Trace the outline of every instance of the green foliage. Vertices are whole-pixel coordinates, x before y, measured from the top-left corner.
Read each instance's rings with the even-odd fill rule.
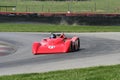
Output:
[[[16,6],[16,9],[12,11],[15,12],[15,11],[18,12],[67,12],[69,10],[72,12],[92,12],[107,13],[120,13],[120,0],[96,0],[84,1],[80,1],[74,0],[76,1],[71,0],[65,1],[55,1],[53,0],[49,1],[51,0],[47,1],[43,1],[27,0],[10,0],[10,3],[9,0],[0,0],[1,2],[0,1],[0,6]],[[6,11],[6,9],[5,8],[1,8],[0,11]]]
[[[43,73],[35,73],[27,74],[23,74],[8,76],[2,76],[1,75],[0,80],[119,80],[120,78],[120,74],[119,76],[120,72],[120,65],[115,65],[111,66],[106,66],[92,67],[88,68],[76,69],[66,70],[62,71],[58,71]]]

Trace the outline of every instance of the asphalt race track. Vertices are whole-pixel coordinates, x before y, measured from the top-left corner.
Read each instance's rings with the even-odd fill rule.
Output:
[[[79,37],[81,41],[81,47],[79,51],[75,52],[68,53],[64,54],[51,54],[45,55],[47,54],[41,55],[33,55],[31,52],[32,43],[35,41],[39,41],[44,38],[49,36],[51,34],[47,33],[41,33],[23,32],[0,32],[0,75],[18,74],[25,73],[29,73],[34,72],[32,73],[39,72],[44,72],[57,70],[61,70],[75,68],[89,67],[94,66],[105,65],[116,64],[120,64],[120,33],[118,32],[114,33],[110,32],[106,33],[66,33],[67,36],[71,37],[75,35]]]

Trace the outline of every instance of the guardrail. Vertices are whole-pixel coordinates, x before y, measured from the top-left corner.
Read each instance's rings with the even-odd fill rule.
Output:
[[[28,12],[0,12],[0,15],[11,16],[20,16],[24,15],[29,16],[107,16],[111,17],[114,16],[112,17],[116,16],[120,16],[120,13],[91,13],[93,12],[89,13],[91,12],[87,13],[79,13],[65,12],[67,13],[63,12],[49,13],[50,12],[46,13],[48,12],[44,13],[40,13]]]
[[[63,12],[59,13],[60,12],[54,13],[41,13],[25,12],[27,13],[21,12],[0,12],[0,22],[22,22],[20,21],[25,22],[35,22],[44,23],[48,23],[57,24],[64,23],[64,22],[68,24],[74,24],[74,23],[82,25],[120,25],[120,14],[114,13],[116,14],[111,13],[113,14],[108,13],[110,14],[106,13],[108,14],[98,13],[70,13],[72,12],[66,13]]]

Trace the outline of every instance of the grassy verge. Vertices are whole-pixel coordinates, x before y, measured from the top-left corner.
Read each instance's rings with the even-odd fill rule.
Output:
[[[120,65],[115,65],[113,66],[105,66],[95,67],[87,68],[79,69],[75,69],[60,71],[51,72],[43,73],[37,73],[27,74],[23,74],[8,76],[0,76],[0,80],[119,80],[120,78],[120,74],[119,76],[120,72]]]
[[[44,24],[37,24],[39,23],[35,24],[23,24],[15,23],[17,24],[9,23],[5,24],[7,23],[0,23],[0,32],[120,32],[120,26],[87,26],[73,25],[58,25]]]
[[[37,1],[33,0],[35,1],[27,0],[11,0],[11,2],[8,1],[10,0],[1,0],[0,5],[3,6],[16,6],[16,10],[15,11],[20,12],[67,12],[69,10],[73,12],[96,12],[109,13],[113,13],[115,12],[120,13],[119,7],[120,1],[120,0],[98,0],[82,1],[60,1],[62,2],[58,1]],[[6,8],[1,8],[1,11],[6,11]],[[7,11],[12,11],[14,12],[14,10],[8,8]]]

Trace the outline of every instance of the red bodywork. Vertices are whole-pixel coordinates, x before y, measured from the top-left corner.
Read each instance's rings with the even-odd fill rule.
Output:
[[[39,54],[48,54],[51,53],[49,54],[56,53],[66,53],[71,51],[75,51],[79,49],[80,45],[79,47],[80,43],[79,45],[79,38],[77,37],[70,38],[66,38],[65,35],[61,35],[56,38],[51,39],[49,38],[44,39],[40,42],[34,42],[32,46],[32,52],[34,55]]]

